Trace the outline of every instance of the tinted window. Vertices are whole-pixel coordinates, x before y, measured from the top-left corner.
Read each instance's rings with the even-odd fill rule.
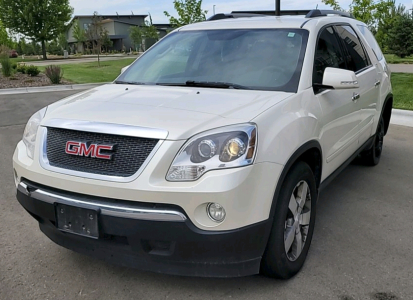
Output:
[[[118,78],[118,80],[153,85],[184,85],[188,81],[215,82],[225,82],[245,86],[250,89],[296,92],[301,72],[309,31],[297,29],[231,29],[227,30],[181,31],[171,34],[162,40],[140,58]]]
[[[313,76],[313,83],[317,83],[321,84],[323,79],[324,70],[328,67],[346,69],[345,61],[344,60],[338,40],[336,36],[332,27],[327,27],[329,28],[324,29],[320,35],[317,43],[317,47],[315,56]]]
[[[370,64],[368,60],[367,56],[361,43],[359,39],[353,29],[349,26],[337,26],[336,29],[339,36],[343,42],[345,48],[346,54],[345,56],[348,70],[356,72],[365,68]]]
[[[376,56],[378,60],[382,60],[383,58],[383,54],[375,38],[371,32],[366,26],[358,25],[359,28],[361,32],[366,39],[369,45],[372,49]]]

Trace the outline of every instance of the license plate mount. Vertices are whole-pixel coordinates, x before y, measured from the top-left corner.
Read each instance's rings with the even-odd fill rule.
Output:
[[[70,233],[90,238],[97,239],[99,238],[99,221],[98,223],[99,210],[97,209],[74,206],[64,204],[60,203],[55,203],[56,217],[56,221],[57,228],[61,231]]]

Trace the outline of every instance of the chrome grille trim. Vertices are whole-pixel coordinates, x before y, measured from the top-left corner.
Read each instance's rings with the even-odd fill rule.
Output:
[[[47,129],[46,125],[52,127],[73,130],[118,135],[123,135],[136,137],[153,138],[159,138],[161,135],[165,140],[168,135],[168,132],[163,130],[154,129],[147,131],[147,128],[119,125],[107,123],[98,123],[79,121],[62,120],[58,119],[54,119],[47,121],[39,127],[40,151],[40,166],[46,170],[66,175],[96,180],[125,183],[134,181],[139,177],[162,144],[164,140],[160,139],[149,155],[136,173],[129,177],[121,177],[88,173],[51,166],[47,157]],[[155,136],[149,136],[152,132]],[[108,132],[101,132],[105,130]]]

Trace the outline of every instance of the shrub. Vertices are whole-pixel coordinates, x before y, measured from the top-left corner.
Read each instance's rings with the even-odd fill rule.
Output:
[[[50,79],[51,83],[56,84],[60,84],[64,74],[63,69],[59,66],[53,65],[51,65],[45,68],[45,72],[46,76]]]
[[[40,71],[38,68],[38,67],[31,65],[32,66],[28,66],[26,70],[27,74],[33,77],[39,75]]]
[[[26,74],[26,70],[27,68],[25,64],[21,64],[19,65],[18,65],[16,70],[18,71],[16,72],[19,72],[23,74]]]
[[[12,69],[15,70],[17,69],[17,64],[15,63],[12,64]]]
[[[0,63],[2,67],[2,73],[4,77],[10,77],[12,74],[12,63],[8,55],[9,54],[1,54],[0,57]]]

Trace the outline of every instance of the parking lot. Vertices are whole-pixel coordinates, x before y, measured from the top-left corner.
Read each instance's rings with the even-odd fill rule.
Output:
[[[341,300],[372,299],[384,300],[413,299],[413,128],[392,125],[386,138],[384,151],[381,162],[377,167],[371,168],[352,163],[319,197],[316,226],[312,246],[304,269],[293,280],[281,281],[258,276],[230,279],[213,279],[178,277],[151,273],[111,265],[96,259],[77,254],[56,245],[41,233],[35,220],[24,211],[15,198],[15,189],[13,181],[12,156],[15,146],[21,138],[25,124],[31,114],[46,105],[76,92],[71,91],[0,96],[0,299],[209,299],[337,299]]]

